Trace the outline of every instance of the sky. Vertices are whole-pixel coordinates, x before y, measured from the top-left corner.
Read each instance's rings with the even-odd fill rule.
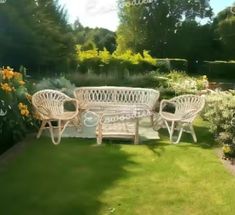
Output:
[[[83,26],[87,26],[93,28],[98,27],[102,27],[114,31],[116,30],[119,24],[117,5],[117,0],[59,0],[59,3],[65,7],[67,11],[68,15],[68,19],[71,24],[78,18]],[[235,0],[210,0],[210,4],[214,10],[215,15],[220,11],[229,6],[232,6]]]

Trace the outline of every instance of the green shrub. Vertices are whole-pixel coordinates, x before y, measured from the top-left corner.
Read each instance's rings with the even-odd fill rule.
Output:
[[[210,131],[214,134],[217,141],[225,146],[224,149],[225,154],[233,154],[232,149],[234,148],[233,144],[235,144],[235,118],[234,120],[235,112],[235,91],[226,91],[222,92],[218,91],[211,94],[206,97],[206,106],[203,113],[203,118],[209,121],[210,123]],[[229,151],[227,146],[231,147],[231,151]],[[227,148],[227,153],[226,151]]]
[[[156,86],[156,82],[151,73],[143,74],[133,74],[135,75],[123,74],[125,76],[123,77],[116,74],[95,74],[95,73],[91,71],[87,74],[75,73],[69,75],[68,77],[71,81],[73,83],[77,86],[121,86],[138,87],[142,87],[155,88]]]
[[[202,90],[206,89],[208,86],[208,81],[206,76],[202,76],[194,77],[190,76],[184,72],[182,71],[178,71],[174,70],[169,73],[165,74],[166,73],[158,73],[158,72],[152,75],[154,76],[156,81],[157,87],[161,89],[161,93],[163,97],[170,97],[175,95],[188,94],[193,94],[197,93]]]
[[[7,149],[15,143],[23,138],[28,130],[33,124],[33,118],[32,114],[30,110],[30,95],[28,94],[27,85],[26,81],[24,79],[24,75],[18,72],[12,71],[14,70],[9,67],[5,68],[0,68],[0,140],[1,138],[0,147],[0,153]]]
[[[120,73],[126,70],[130,73],[144,72],[152,70],[156,65],[156,59],[152,58],[147,51],[143,51],[143,54],[138,53],[136,54],[129,50],[124,53],[121,53],[115,52],[112,54],[108,51],[104,49],[103,51],[99,51],[95,49],[91,50],[83,51],[78,48],[77,53],[78,54],[79,72],[84,73],[85,73],[91,70],[96,72],[94,73],[98,74],[106,73],[113,73],[117,72]]]
[[[227,159],[225,158],[232,159],[230,158],[235,158],[235,144],[224,144],[223,149],[224,158]]]
[[[162,73],[166,73],[170,71],[171,69],[171,65],[169,60],[167,59],[157,59],[156,68],[156,70]]]
[[[70,96],[73,96],[73,92],[75,88],[75,85],[70,82],[71,81],[65,78],[66,77],[60,76],[62,77],[54,78],[45,78],[38,82],[35,86],[35,91],[37,91],[47,89],[53,89],[58,90],[65,93],[66,94]]]
[[[143,51],[143,53],[134,53],[128,49],[126,52],[122,53],[115,52],[111,54],[110,52],[105,49],[103,51],[99,51],[95,49],[83,51],[78,47],[77,52],[79,67],[79,72],[85,73],[90,70],[94,71],[98,74],[105,73],[113,73],[117,72],[119,73],[123,71],[128,71],[130,74],[143,73],[154,70],[158,70],[161,72],[168,72],[174,69],[187,71],[188,64],[186,59],[157,59],[152,57],[147,51]]]

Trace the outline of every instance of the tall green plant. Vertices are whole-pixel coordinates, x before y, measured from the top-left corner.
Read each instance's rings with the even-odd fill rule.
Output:
[[[9,67],[5,68],[0,68],[0,140],[1,138],[0,147],[0,154],[4,150],[8,148],[16,142],[20,140],[26,133],[28,128],[33,125],[33,116],[31,111],[30,99],[26,85],[27,84],[24,79],[23,74],[14,71]]]
[[[11,65],[18,68],[21,64],[30,69],[28,71],[40,71],[40,75],[46,71],[54,72],[55,71],[66,71],[75,59],[75,42],[73,38],[72,29],[67,23],[65,10],[58,5],[57,1],[51,0],[39,0],[35,1],[29,0],[7,0],[6,3],[0,5],[0,24],[1,28],[0,39],[0,48],[1,46],[0,60],[1,64]]]
[[[228,155],[232,155],[235,151],[235,96],[235,91],[227,91],[221,92],[220,91],[212,93],[206,97],[206,106],[204,110],[203,117],[210,122],[210,130],[215,136],[218,142],[224,144],[224,153]],[[233,154],[234,157],[235,155],[235,154]]]

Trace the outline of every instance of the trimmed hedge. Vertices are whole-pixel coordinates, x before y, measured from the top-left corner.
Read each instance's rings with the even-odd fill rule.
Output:
[[[157,62],[156,66],[160,71],[161,72],[168,72],[172,70],[184,71],[187,72],[188,70],[188,61],[186,59],[170,58],[157,58]]]
[[[204,61],[200,69],[200,73],[202,73],[206,75],[210,78],[220,78],[231,79],[235,79],[235,61]]]
[[[143,53],[134,53],[128,49],[125,53],[120,53],[116,52],[112,53],[104,49],[103,51],[99,51],[95,49],[91,50],[83,51],[78,48],[77,52],[78,60],[78,71],[81,73],[88,73],[92,72],[98,75],[102,74],[111,75],[115,75],[121,77],[126,77],[126,75],[140,74],[147,73],[154,70],[159,70],[159,72],[168,72],[174,70],[187,71],[188,67],[188,62],[184,59],[169,59],[171,58],[161,59],[153,58],[148,52],[144,50]]]

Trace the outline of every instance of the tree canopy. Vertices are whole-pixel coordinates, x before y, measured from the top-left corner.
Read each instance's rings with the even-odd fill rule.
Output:
[[[228,7],[219,13],[215,20],[214,24],[218,39],[222,44],[223,50],[225,55],[220,57],[225,58],[223,57],[233,59],[235,58],[235,42],[234,44],[235,38],[235,14],[233,14],[230,7]]]
[[[67,68],[74,59],[73,55],[75,55],[75,42],[73,38],[72,29],[67,23],[65,10],[59,6],[57,1],[49,0],[21,0],[17,1],[13,0],[7,0],[5,4],[0,4],[0,48],[1,46],[0,61],[0,65],[10,65],[16,67],[23,65],[30,69],[37,70],[52,70],[59,71]]]
[[[119,13],[120,21],[120,25],[117,32],[117,36],[118,50],[122,52],[127,49],[131,49],[132,51],[137,52],[145,49],[150,50],[153,55],[160,57],[167,57],[172,54],[168,51],[168,46],[174,40],[175,36],[178,32],[181,27],[183,22],[196,22],[198,18],[204,18],[212,16],[212,10],[209,4],[209,1],[201,0],[158,0],[156,1],[152,1],[152,3],[144,4],[136,6],[132,6],[121,8]],[[119,3],[123,2],[123,0],[119,0]]]
[[[74,24],[74,31],[76,43],[77,44],[81,46],[81,50],[97,49],[100,50],[106,49],[111,52],[114,52],[116,49],[116,37],[115,33],[109,30],[102,28],[94,28],[94,29],[87,27],[83,27],[79,21],[80,20],[76,20]]]

